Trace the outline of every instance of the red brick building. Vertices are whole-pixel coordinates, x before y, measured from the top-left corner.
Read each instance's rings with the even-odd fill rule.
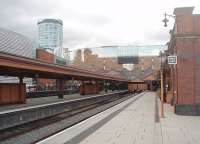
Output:
[[[168,50],[166,54],[169,55],[177,55],[177,65],[173,66],[174,65],[165,65],[165,86],[168,85],[167,91],[167,98],[171,97],[175,104],[176,104],[175,109],[177,113],[181,114],[185,112],[189,114],[197,114],[196,110],[200,102],[200,14],[193,14],[193,7],[183,7],[181,8],[175,8],[174,11],[175,19],[176,19],[173,30],[170,31],[171,37]]]
[[[54,89],[56,88],[62,90],[64,90],[65,89],[67,84],[66,81],[66,80],[47,79],[43,78],[37,78],[37,86],[41,88],[41,90],[48,89],[48,90],[54,88]],[[83,81],[80,90],[80,94],[84,95],[87,94],[94,94],[99,93],[100,89],[100,86],[98,82],[97,82],[94,84],[90,83],[92,82],[88,82],[88,83]],[[53,54],[48,52],[43,49],[37,49],[36,52],[36,58],[39,60],[44,61],[50,63],[56,63],[56,56]],[[81,60],[81,59],[78,54],[77,61]],[[79,52],[80,54],[80,51]]]
[[[55,57],[55,55],[46,51],[42,49],[37,49],[36,52],[36,58],[42,61],[44,61],[50,63],[54,63]],[[43,89],[47,88],[51,88],[56,86],[56,81],[55,79],[51,79],[37,78],[37,86]]]

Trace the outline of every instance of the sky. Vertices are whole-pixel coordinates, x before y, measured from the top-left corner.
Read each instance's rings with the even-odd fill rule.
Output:
[[[169,30],[172,28],[174,20],[170,18],[169,27],[163,27],[162,19],[164,18],[164,13],[173,14],[174,7],[191,6],[195,7],[194,13],[200,13],[200,0],[0,0],[0,27],[6,28],[22,34],[36,41],[38,33],[37,20],[45,18],[58,18],[63,20],[63,26],[64,36],[63,47],[65,47],[73,49],[89,47],[96,47],[106,45],[147,45],[166,44],[169,39]]]

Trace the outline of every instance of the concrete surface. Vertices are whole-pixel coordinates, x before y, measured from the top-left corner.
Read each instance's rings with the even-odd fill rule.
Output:
[[[2,111],[0,111],[0,130],[1,130],[19,125],[33,121],[45,118],[59,114],[68,111],[75,109],[79,109],[87,104],[88,105],[94,104],[96,102],[101,102],[107,100],[111,98],[114,98],[125,92],[126,91],[117,91],[119,92],[107,93],[102,95],[102,94],[97,95],[99,96],[91,96],[88,98],[82,98],[78,100],[80,101],[71,100],[59,101],[61,102],[47,103],[42,105],[38,105],[25,107],[8,110]]]
[[[164,108],[165,114],[165,118],[162,118],[160,121],[160,127],[161,125],[163,143],[161,144],[200,144],[200,116],[182,116],[174,114],[174,108],[168,104],[165,104]]]
[[[156,119],[155,112],[156,101],[157,99],[159,109],[160,107],[160,101],[156,97],[154,92],[145,92],[122,103],[109,109],[94,116],[80,123],[50,137],[38,143],[39,144],[104,144],[200,144],[200,117],[190,116],[181,116],[174,114],[174,109],[169,105],[165,103],[165,118],[161,118],[158,122]]]
[[[79,143],[82,144],[94,144],[92,143],[99,144],[131,144],[135,143],[140,144],[153,144],[154,140],[154,117],[155,103],[154,105],[155,100],[154,93],[145,93],[142,97],[123,110],[122,112],[117,115],[94,133]]]
[[[137,141],[141,141],[145,140],[143,133],[147,132],[148,133],[147,137],[151,137],[153,141],[153,136],[152,132],[153,128],[151,128],[154,123],[154,106],[149,102],[155,97],[151,96],[147,97],[145,93],[141,93],[135,97],[131,98],[124,102],[94,116],[76,125],[42,141],[38,144],[75,144],[79,143],[83,144],[88,143],[94,144],[123,143],[125,144],[132,143],[137,140]],[[150,119],[144,126],[143,124],[146,118]],[[148,109],[152,109],[153,114],[148,112]],[[141,108],[139,107],[142,103],[146,105]],[[142,127],[144,127],[147,126],[147,129],[144,130]],[[155,100],[152,101],[155,102]]]
[[[131,95],[129,95],[115,101],[105,104],[81,113],[77,115],[74,115],[62,120],[58,120],[58,121],[49,125],[46,125],[23,134],[22,135],[10,138],[3,141],[0,141],[0,144],[32,144],[39,141],[40,140],[45,138],[48,136],[59,132],[86,119],[107,109],[124,101],[130,98],[136,96],[133,94]]]

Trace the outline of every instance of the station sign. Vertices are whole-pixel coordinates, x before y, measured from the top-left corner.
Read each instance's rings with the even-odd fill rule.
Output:
[[[168,56],[168,64],[175,64],[173,65],[177,64],[177,56]]]

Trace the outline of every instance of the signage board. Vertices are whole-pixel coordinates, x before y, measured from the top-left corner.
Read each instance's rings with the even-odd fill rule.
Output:
[[[177,56],[168,56],[168,64],[177,64]]]

